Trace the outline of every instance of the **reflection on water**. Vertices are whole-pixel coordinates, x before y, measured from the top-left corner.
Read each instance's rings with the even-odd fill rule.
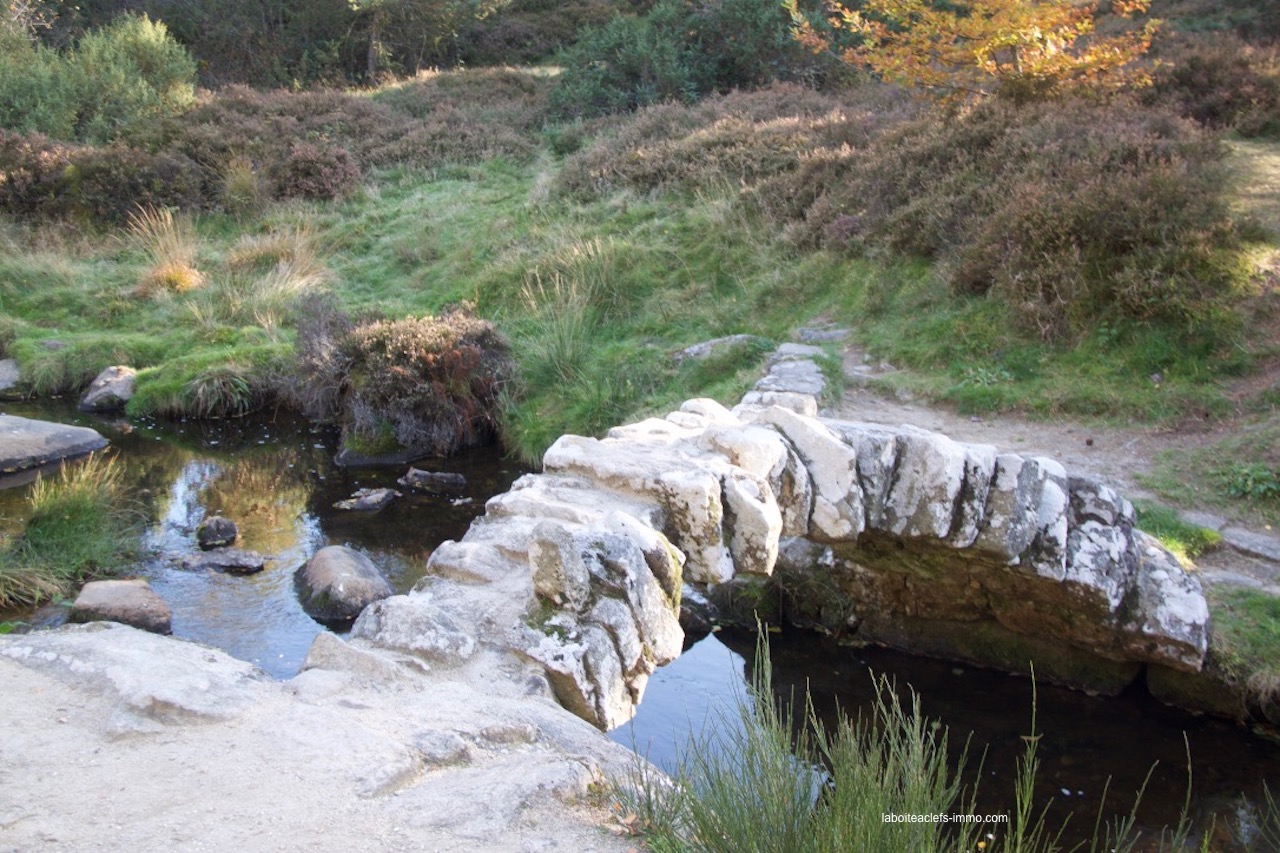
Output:
[[[321,547],[340,543],[363,551],[382,569],[398,592],[407,591],[421,576],[430,553],[443,540],[460,538],[487,498],[506,489],[522,471],[501,459],[496,449],[478,449],[450,459],[418,463],[422,467],[459,472],[468,478],[469,490],[460,500],[408,494],[377,514],[337,511],[332,504],[363,487],[392,487],[408,466],[386,469],[340,469],[333,462],[336,434],[289,416],[212,422],[166,422],[107,420],[52,403],[5,405],[6,413],[91,426],[106,436],[123,461],[127,490],[147,522],[143,542],[148,555],[138,571],[173,608],[173,629],[176,636],[208,643],[258,665],[277,678],[295,675],[315,635],[324,629],[302,610],[293,587],[293,572]],[[241,534],[236,546],[266,556],[266,570],[247,576],[181,569],[181,558],[196,553],[195,530],[202,519],[217,514],[235,521]],[[26,523],[25,486],[0,491],[0,533],[18,533]]]
[[[1034,693],[1029,679],[876,649],[851,649],[808,633],[792,631],[770,637],[773,690],[776,696],[801,703],[807,689],[826,726],[836,721],[836,707],[853,716],[869,713],[877,674],[894,679],[904,696],[908,683],[920,694],[923,713],[948,725],[956,752],[970,735],[968,781],[978,780],[978,763],[982,764],[977,813],[1007,812],[1014,800],[1014,771],[1030,729],[1033,700],[1039,741],[1037,795],[1040,806],[1052,799],[1047,822],[1056,827],[1068,819],[1065,846],[1089,839],[1104,790],[1108,790],[1105,817],[1127,815],[1150,773],[1137,817],[1148,838],[1177,822],[1186,792],[1189,747],[1193,786],[1192,817],[1200,831],[1215,827],[1209,850],[1250,849],[1233,843],[1233,836],[1248,838],[1253,832],[1265,785],[1280,793],[1280,746],[1254,737],[1227,723],[1201,718],[1163,706],[1139,689],[1115,699],[1095,698],[1073,691],[1040,684]],[[634,748],[669,773],[675,771],[694,737],[723,737],[720,728],[736,724],[736,702],[750,676],[755,636],[727,630],[707,637],[652,677],[634,721],[610,734],[615,741]]]

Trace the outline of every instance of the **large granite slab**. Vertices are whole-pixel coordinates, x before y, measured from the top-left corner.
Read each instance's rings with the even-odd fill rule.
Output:
[[[48,464],[101,449],[107,446],[108,441],[94,429],[41,421],[17,416],[0,414],[0,473],[9,474]]]

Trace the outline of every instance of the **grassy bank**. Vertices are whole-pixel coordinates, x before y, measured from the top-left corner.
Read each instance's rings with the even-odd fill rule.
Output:
[[[309,375],[302,362],[317,356],[314,329],[429,314],[466,302],[508,337],[515,368],[501,380],[499,430],[509,450],[532,461],[562,432],[592,434],[699,394],[733,402],[753,379],[763,353],[755,348],[700,363],[678,363],[672,355],[696,341],[743,332],[781,342],[815,319],[851,326],[866,349],[896,365],[893,387],[977,412],[1003,410],[1147,422],[1227,415],[1243,403],[1228,388],[1269,353],[1241,305],[1253,298],[1245,270],[1262,232],[1237,232],[1218,201],[1169,222],[1145,220],[1114,246],[1113,271],[1130,289],[1107,290],[1088,265],[1061,265],[1041,281],[1043,299],[1074,299],[1053,324],[1027,295],[1008,291],[1023,275],[1007,263],[993,267],[985,230],[1019,213],[996,203],[1035,177],[996,168],[1030,137],[1063,132],[1051,111],[976,111],[963,126],[984,145],[976,163],[936,163],[939,149],[926,144],[940,119],[893,91],[871,86],[834,96],[787,85],[684,105],[661,104],[623,119],[557,122],[546,108],[554,77],[542,71],[483,70],[425,76],[364,94],[223,92],[136,144],[199,164],[204,203],[161,220],[114,227],[73,218],[7,220],[0,231],[0,349],[19,361],[30,394],[75,393],[106,365],[126,362],[140,369],[133,414],[226,416],[297,401]],[[1168,161],[1211,181],[1217,154],[1200,132],[1146,113],[1121,127],[1107,157],[1148,159],[1158,167],[1151,184],[1132,184],[1139,200],[1164,189]],[[1171,278],[1164,306],[1136,276],[1142,256],[1176,262],[1159,254],[1201,226],[1226,229],[1217,243],[1201,234],[1192,260],[1219,277]],[[924,183],[937,177],[952,195],[873,183],[904,168]],[[1050,221],[1067,243],[1095,238],[1078,230],[1090,208],[1077,206],[1072,218]],[[858,188],[897,201],[855,214],[846,208]],[[993,285],[986,289],[957,284],[985,257]],[[940,222],[939,211],[967,209],[971,220]],[[1275,389],[1262,386],[1245,404],[1260,406]],[[284,164],[271,174],[252,165],[259,158]],[[288,135],[322,141],[301,152]],[[987,172],[1002,183],[994,193],[981,189]]]
[[[130,557],[137,549],[136,521],[129,513],[120,486],[120,466],[115,460],[96,455],[85,461],[66,464],[57,474],[41,477],[29,491],[30,519],[23,533],[0,544],[0,610],[44,602],[69,593],[88,580],[125,571]]]

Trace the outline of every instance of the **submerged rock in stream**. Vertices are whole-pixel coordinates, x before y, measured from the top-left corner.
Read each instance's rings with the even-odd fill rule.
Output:
[[[343,546],[328,546],[320,550],[294,575],[303,609],[316,620],[324,624],[338,625],[351,623],[371,603],[391,596],[394,592],[389,582],[369,559],[359,552]]]
[[[379,510],[386,506],[402,494],[398,491],[387,488],[361,488],[350,498],[335,502],[333,506],[337,509],[352,511],[364,511],[369,512]]]
[[[208,569],[234,574],[251,574],[262,571],[265,567],[266,557],[256,552],[233,548],[218,548],[213,550],[185,557],[181,561],[182,568],[189,571]]]
[[[231,520],[221,516],[212,516],[201,521],[196,530],[197,543],[202,550],[207,551],[232,545],[237,540],[239,533],[237,525]]]

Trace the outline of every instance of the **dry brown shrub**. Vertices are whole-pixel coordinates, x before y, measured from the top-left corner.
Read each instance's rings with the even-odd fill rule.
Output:
[[[1168,111],[1130,102],[1063,101],[1026,107],[993,101],[964,112],[932,111],[893,126],[861,145],[811,153],[800,168],[763,183],[752,199],[799,243],[933,258],[941,261],[956,292],[998,295],[1027,329],[1052,339],[1072,335],[1100,319],[1197,323],[1213,312],[1241,281],[1235,249],[1239,238],[1225,204],[1220,146],[1211,135]]]
[[[900,109],[913,109],[904,98],[877,87],[842,98],[785,82],[762,89],[713,97],[692,105],[666,103],[641,110],[567,161],[554,188],[561,194],[582,197],[624,188],[643,193],[673,190],[694,190],[725,187],[748,188],[765,179],[797,169],[813,151],[861,143],[881,121],[892,120]]]
[[[1262,45],[1250,44],[1231,34],[1216,34],[1211,38],[1200,36],[1185,36],[1162,44],[1159,55],[1162,64],[1156,69],[1154,86],[1144,95],[1147,103],[1167,103],[1184,115],[1212,128],[1233,130],[1245,136],[1280,133],[1280,44]]]
[[[493,439],[497,432],[499,391],[512,370],[508,347],[493,325],[464,307],[433,316],[376,321],[359,325],[348,333],[341,347],[348,370],[343,419],[348,437],[375,443],[390,433],[398,445],[428,455],[443,455]]]

